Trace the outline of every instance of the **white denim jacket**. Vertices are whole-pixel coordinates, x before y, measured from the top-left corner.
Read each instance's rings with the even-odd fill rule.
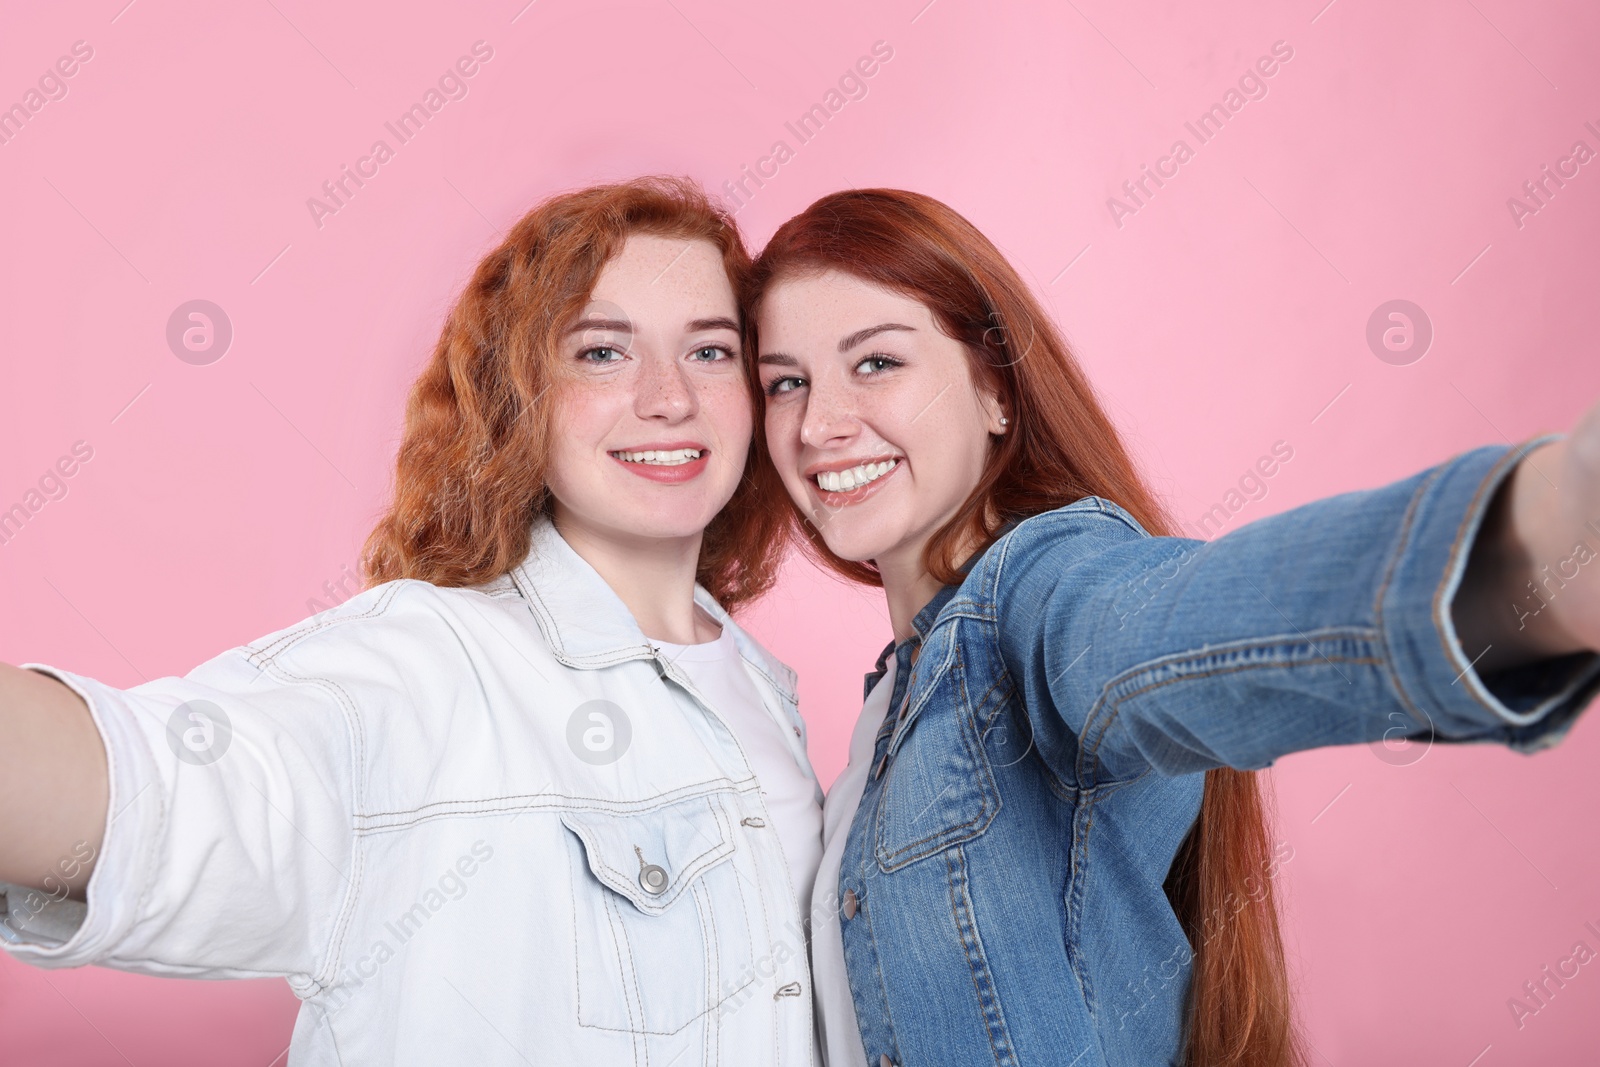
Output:
[[[187,674],[122,690],[42,664],[24,664],[59,678],[87,700],[110,757],[109,827],[82,905],[5,885],[0,944],[17,958],[46,968],[95,964],[146,974],[199,978],[285,976],[302,1002],[288,1059],[291,1067],[457,1063],[813,1067],[812,992],[798,901],[749,763],[723,719],[652,645],[603,579],[541,519],[528,558],[506,577],[468,590],[403,579],[378,586],[297,625],[220,655]],[[734,633],[753,682],[810,777],[792,671],[763,650],[700,588],[696,601]]]

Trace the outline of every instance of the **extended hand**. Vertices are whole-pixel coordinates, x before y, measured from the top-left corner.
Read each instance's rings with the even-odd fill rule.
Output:
[[[1469,657],[1484,653],[1477,667],[1481,671],[1578,651],[1600,649],[1600,404],[1595,405],[1578,420],[1565,439],[1529,451],[1498,490],[1474,548],[1453,608],[1458,634]]]
[[[1531,578],[1547,605],[1544,609],[1579,648],[1600,649],[1600,404],[1595,405],[1579,419],[1564,441],[1551,444],[1553,462],[1543,471],[1556,483],[1553,487],[1535,472],[1518,471],[1512,499],[1512,524],[1527,541],[1538,571]]]

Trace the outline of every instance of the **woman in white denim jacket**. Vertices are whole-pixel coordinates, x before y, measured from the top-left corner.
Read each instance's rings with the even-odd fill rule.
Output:
[[[734,293],[748,261],[734,224],[689,183],[654,178],[557,197],[529,213],[476,270],[410,400],[393,507],[366,545],[367,590],[339,606],[174,676],[123,690],[47,665],[0,666],[1,945],[17,958],[46,968],[95,964],[147,974],[200,978],[285,976],[301,1000],[289,1067],[452,1063],[812,1065],[812,998],[802,920],[820,847],[820,792],[806,756],[793,673],[742,632],[724,612],[770,585],[779,552],[780,510],[749,453],[753,421]],[[662,644],[704,645],[726,637],[742,709],[709,698]]]

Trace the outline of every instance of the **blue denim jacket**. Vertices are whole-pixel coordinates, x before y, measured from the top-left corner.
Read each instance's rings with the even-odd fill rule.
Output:
[[[1172,858],[1198,815],[1205,769],[1259,769],[1296,750],[1406,736],[1449,742],[1498,742],[1527,753],[1557,742],[1600,687],[1600,657],[1584,653],[1482,676],[1471,666],[1456,637],[1449,610],[1486,505],[1518,454],[1497,446],[1480,448],[1389,486],[1331,497],[1243,527],[1212,542],[1150,536],[1118,505],[1093,496],[1017,524],[971,563],[960,587],[946,587],[915,619],[915,635],[883,654],[871,688],[892,651],[897,663],[895,688],[844,854],[838,891],[851,991],[869,1065],[1138,1065],[1179,1063],[1191,957],[1188,941],[1162,889]]]

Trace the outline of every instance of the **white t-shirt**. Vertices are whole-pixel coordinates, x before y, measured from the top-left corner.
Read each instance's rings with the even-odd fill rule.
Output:
[[[816,1006],[824,1066],[841,1067],[867,1062],[848,982],[837,897],[842,858],[849,832],[862,797],[875,748],[875,739],[885,717],[895,684],[896,660],[890,656],[885,674],[868,693],[849,744],[847,766],[827,793],[823,815],[822,857],[815,880],[812,940],[812,967]],[[829,902],[824,914],[823,902]]]
[[[749,761],[781,845],[802,916],[809,911],[811,891],[822,850],[821,835],[822,812],[817,803],[815,784],[791,753],[781,724],[762,704],[757,691],[745,669],[731,630],[725,626],[716,641],[684,646],[653,640],[666,658],[683,671],[729,727]]]

